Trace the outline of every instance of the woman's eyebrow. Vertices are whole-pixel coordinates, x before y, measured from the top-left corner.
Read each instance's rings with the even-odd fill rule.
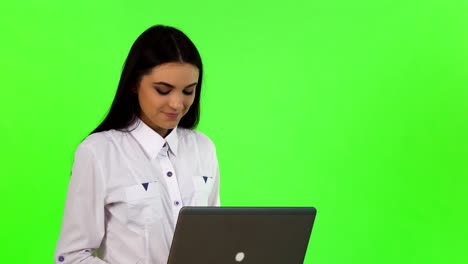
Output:
[[[162,85],[166,86],[170,88],[175,88],[175,86],[171,84],[164,82],[153,82],[153,85]],[[197,85],[197,82],[195,82],[185,87],[184,89],[187,88]]]

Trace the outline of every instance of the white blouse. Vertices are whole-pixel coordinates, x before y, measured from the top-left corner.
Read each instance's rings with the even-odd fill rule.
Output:
[[[86,138],[77,148],[67,195],[61,231],[55,254],[55,263],[78,263],[82,264],[95,263],[129,264],[137,263],[166,264],[179,211],[182,206],[220,206],[218,164],[214,145],[208,137],[197,131],[180,128],[174,129],[164,138],[138,119],[131,132],[123,132],[112,130],[93,134]]]

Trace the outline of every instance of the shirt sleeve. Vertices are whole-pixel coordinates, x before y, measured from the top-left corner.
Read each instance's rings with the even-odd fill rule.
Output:
[[[56,249],[54,263],[59,264],[72,264],[76,263],[85,264],[101,264],[106,262],[94,256],[94,252],[99,248],[105,232],[104,206],[105,190],[103,174],[95,155],[90,147],[80,145],[75,153],[75,158],[72,170],[72,175],[69,183],[62,225],[60,235]]]
[[[215,149],[213,144],[213,160],[214,180],[213,188],[211,193],[209,197],[208,205],[211,206],[221,206],[220,199],[220,179],[219,166]]]

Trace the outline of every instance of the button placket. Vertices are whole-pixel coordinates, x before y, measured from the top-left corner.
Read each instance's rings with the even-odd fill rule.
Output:
[[[175,222],[178,216],[179,211],[182,205],[182,201],[180,193],[179,186],[175,172],[175,171],[169,158],[168,147],[166,143],[161,152],[161,156],[159,157],[161,168],[164,174],[162,175],[166,175],[165,180],[168,187],[169,196],[171,201],[173,201],[171,206]]]

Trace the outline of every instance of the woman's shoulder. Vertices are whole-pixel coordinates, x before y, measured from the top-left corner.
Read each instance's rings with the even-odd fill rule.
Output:
[[[214,148],[214,144],[212,140],[205,134],[202,132],[195,130],[183,128],[178,128],[177,131],[179,135],[179,138],[185,141],[191,141],[197,144],[198,145],[203,145],[212,148]]]
[[[115,137],[122,133],[118,132],[120,131],[110,130],[109,131],[97,132],[92,134],[88,136],[78,145],[77,150],[82,149],[87,149],[97,151],[109,148],[110,146],[114,145]]]
[[[84,139],[81,143],[80,146],[92,146],[101,144],[105,144],[110,141],[110,137],[109,132],[111,131],[102,131],[104,132],[99,132],[91,134]]]

